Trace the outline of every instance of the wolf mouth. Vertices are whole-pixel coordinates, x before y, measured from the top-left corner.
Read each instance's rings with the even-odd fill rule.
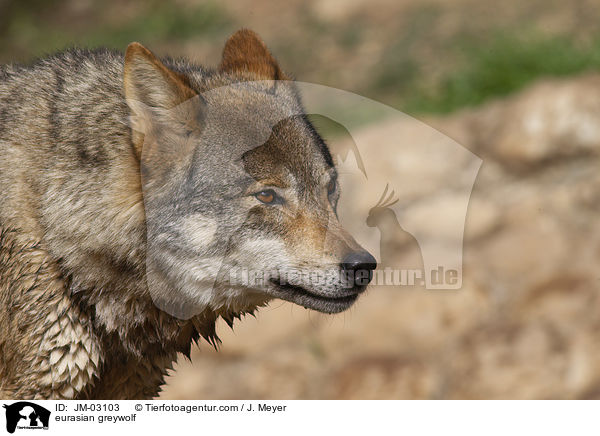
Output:
[[[328,297],[316,294],[305,288],[300,286],[287,283],[281,283],[275,279],[271,279],[271,283],[277,287],[277,297],[300,305],[306,308],[315,310],[326,313],[337,313],[345,310],[351,306],[358,298],[358,293],[336,297]]]

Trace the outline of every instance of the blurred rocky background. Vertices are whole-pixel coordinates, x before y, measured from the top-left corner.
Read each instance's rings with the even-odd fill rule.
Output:
[[[326,317],[279,301],[236,324],[233,332],[224,324],[218,326],[223,345],[218,353],[205,343],[193,352],[191,363],[181,359],[163,392],[161,399],[218,399],[563,398],[600,398],[600,183],[600,1],[508,0],[500,4],[487,0],[359,0],[203,2],[82,1],[0,0],[0,62],[23,62],[69,45],[107,46],[121,49],[136,39],[161,54],[184,55],[202,64],[216,65],[225,37],[239,27],[249,27],[260,33],[284,67],[298,79],[348,90],[396,107],[438,129],[484,159],[471,198],[465,227],[463,288],[455,291],[433,291],[404,287],[376,287],[367,292],[348,313]],[[395,125],[372,114],[355,114],[363,126],[356,138],[384,157],[380,170],[394,172],[403,150],[383,145]],[[435,227],[452,208],[452,191],[437,195],[424,187],[410,191],[411,204],[434,202],[440,215],[423,218]],[[320,126],[332,146],[351,140],[331,123]],[[407,247],[395,253],[400,260],[416,255]],[[369,201],[380,196],[381,192],[372,192]],[[409,194],[396,191],[401,201]]]

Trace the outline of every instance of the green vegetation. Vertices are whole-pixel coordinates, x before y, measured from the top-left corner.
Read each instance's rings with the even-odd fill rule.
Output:
[[[578,44],[573,40],[565,36],[545,36],[541,34],[525,36],[501,33],[494,36],[489,40],[470,40],[457,45],[455,49],[463,57],[459,66],[445,75],[434,89],[427,90],[420,86],[417,79],[402,105],[409,112],[450,112],[461,107],[479,104],[490,98],[508,94],[539,78],[565,76],[600,68],[600,37],[594,38],[591,42]]]

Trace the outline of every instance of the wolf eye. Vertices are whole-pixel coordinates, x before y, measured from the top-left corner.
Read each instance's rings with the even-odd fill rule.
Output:
[[[336,179],[334,178],[332,178],[329,182],[327,186],[327,192],[328,196],[330,196],[335,192],[336,188]]]
[[[267,204],[271,204],[274,203],[277,198],[277,195],[273,190],[269,189],[268,190],[264,190],[257,193],[255,195],[256,198],[263,203]]]

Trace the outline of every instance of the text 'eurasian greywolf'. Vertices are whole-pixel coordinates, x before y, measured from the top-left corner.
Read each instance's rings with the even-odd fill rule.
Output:
[[[229,323],[278,297],[321,312],[334,313],[349,308],[371,279],[376,260],[341,228],[335,212],[339,191],[334,163],[327,147],[304,114],[296,91],[256,33],[242,29],[227,41],[220,66],[214,71],[185,62],[158,58],[140,44],[132,43],[125,54],[104,50],[70,50],[27,66],[4,66],[0,71],[0,398],[66,398],[89,399],[146,398],[155,396],[179,351],[189,356],[191,343],[202,337],[216,345],[215,323],[220,316]],[[263,271],[260,283],[233,282],[231,270]]]

